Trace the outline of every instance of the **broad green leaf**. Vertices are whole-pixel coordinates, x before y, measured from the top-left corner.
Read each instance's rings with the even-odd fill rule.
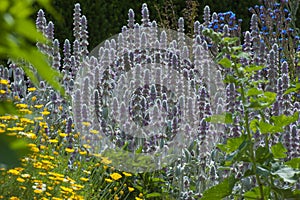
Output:
[[[272,156],[270,152],[269,153],[269,149],[268,147],[264,147],[260,146],[256,149],[255,153],[256,157],[256,162],[257,162],[261,164],[266,163],[264,162],[268,161],[268,159]]]
[[[15,137],[16,136],[7,136],[7,135],[3,133],[1,134],[0,135],[0,153],[1,157],[0,158],[0,164],[4,164],[5,166],[9,168],[14,167],[20,165],[20,158],[28,153],[29,153],[29,148],[28,150],[27,144],[23,139]]]
[[[219,64],[226,68],[231,68],[233,63],[232,62],[231,60],[225,57],[223,58],[219,61]]]
[[[266,67],[263,66],[253,65],[251,65],[244,68],[245,73],[246,72],[251,72],[258,71]]]
[[[237,81],[237,79],[232,75],[227,74],[224,80],[224,83],[236,83]]]
[[[297,83],[294,87],[290,87],[289,89],[284,92],[284,94],[291,94],[289,93],[300,91],[300,83]]]
[[[244,196],[245,200],[251,200],[258,199],[262,199],[260,192],[260,188],[258,186],[251,189],[251,190],[244,193]],[[268,200],[269,198],[270,191],[270,187],[263,186],[263,188],[264,200]]]
[[[247,96],[255,96],[263,93],[263,91],[256,88],[252,88],[247,91]]]
[[[0,101],[0,115],[11,114],[15,115],[19,114],[17,109],[12,102],[8,101]]]
[[[226,143],[227,144],[218,144],[217,147],[223,151],[227,153],[230,153],[237,150],[245,140],[245,136],[243,134],[242,136],[234,138],[229,138]]]
[[[260,121],[258,124],[259,128],[262,134],[263,132],[263,134],[270,133],[270,134],[275,133],[282,132],[283,130],[284,129],[280,126],[270,124],[266,122]]]
[[[244,58],[249,59],[250,57],[250,55],[249,54],[244,52],[240,52],[236,57],[239,59]]]
[[[283,127],[288,125],[292,123],[297,121],[299,117],[299,112],[295,112],[294,114],[290,116],[282,115],[276,116],[272,116],[271,118],[276,125],[281,126]]]
[[[290,188],[285,189],[274,187],[272,187],[273,192],[274,191],[282,197],[282,199],[286,199],[295,200],[300,199],[300,190],[294,190]]]
[[[261,176],[266,177],[268,177],[270,175],[270,171],[269,170],[264,168],[260,166],[257,166],[257,168],[256,173]]]
[[[223,38],[222,39],[222,43],[226,43],[230,45],[233,44],[235,44],[238,40],[239,42],[239,38],[237,37],[225,37]]]
[[[300,158],[294,158],[284,163],[286,164],[286,165],[291,167],[295,169],[298,169],[299,171],[300,167]]]
[[[222,182],[214,186],[203,192],[203,196],[202,196],[201,200],[220,200],[230,195],[234,186],[237,181],[237,179],[235,179],[233,175],[229,177],[224,179]]]
[[[273,175],[277,175],[283,179],[285,181],[291,183],[296,183],[298,181],[298,177],[296,176],[299,176],[300,172],[299,170],[296,170],[292,168],[288,167],[284,167],[272,173]]]
[[[275,159],[276,158],[285,158],[287,157],[286,153],[287,151],[285,147],[284,147],[282,143],[278,143],[274,145],[271,148],[272,153]]]
[[[259,94],[257,98],[250,98],[250,105],[247,107],[253,108],[257,110],[258,110],[269,107],[271,105],[275,102],[276,98],[276,93],[270,92],[264,92],[264,93],[260,95]]]
[[[146,195],[145,195],[148,200],[148,198],[161,197],[162,195],[162,194],[157,192],[152,192],[154,193],[150,193]]]

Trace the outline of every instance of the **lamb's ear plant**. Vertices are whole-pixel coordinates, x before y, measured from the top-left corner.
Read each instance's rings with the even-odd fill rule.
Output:
[[[218,145],[218,149],[226,155],[223,164],[223,169],[230,169],[231,166],[245,166],[240,177],[235,176],[235,173],[230,175],[218,184],[205,191],[202,199],[222,199],[230,196],[236,199],[257,199],[261,200],[270,199],[300,199],[300,190],[296,186],[300,176],[300,158],[293,158],[288,160],[286,154],[287,150],[280,139],[276,142],[274,138],[276,134],[284,132],[286,126],[297,121],[299,116],[299,112],[289,115],[282,114],[276,115],[269,111],[276,100],[277,94],[264,89],[264,85],[268,84],[268,80],[254,80],[253,77],[259,70],[263,70],[266,66],[251,65],[246,65],[239,62],[243,59],[246,59],[251,56],[241,51],[242,48],[238,46],[233,47],[229,44],[237,40],[234,38],[221,38],[221,34],[216,34],[212,31],[206,30],[205,34],[213,40],[223,45],[220,55],[217,57],[217,61],[225,71],[229,72],[224,80],[226,84],[234,84],[238,94],[236,100],[240,102],[242,108],[235,113],[226,113],[226,119],[229,115],[232,119],[225,122],[231,121],[235,118],[239,118],[240,124],[242,130],[240,136],[230,137],[223,143]],[[242,193],[234,194],[235,187],[240,187]],[[206,120],[212,121],[213,116]]]

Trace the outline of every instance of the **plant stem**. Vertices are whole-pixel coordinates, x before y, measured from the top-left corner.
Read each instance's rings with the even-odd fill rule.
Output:
[[[247,99],[245,94],[244,85],[241,83],[237,85],[239,85],[241,90],[241,94],[242,102],[244,106],[244,111],[245,109],[244,116],[245,121],[246,135],[248,140],[250,144],[249,149],[250,147],[250,158],[253,165],[252,164],[252,168],[255,174],[255,177],[257,181],[259,187],[261,199],[264,200],[264,197],[263,186],[259,176],[257,173],[257,166],[256,159],[255,155],[254,142],[252,142],[252,138],[250,129],[249,116],[249,111],[247,107],[244,105],[247,105]],[[234,68],[239,78],[243,78],[243,74],[241,74],[237,68],[236,64],[234,64]],[[234,63],[236,63],[235,61]]]

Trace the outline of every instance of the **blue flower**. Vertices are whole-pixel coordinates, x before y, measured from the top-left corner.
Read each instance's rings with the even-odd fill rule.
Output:
[[[287,34],[287,31],[285,30],[281,30],[281,34]]]
[[[267,31],[268,30],[267,26],[264,25],[262,28],[262,31]]]

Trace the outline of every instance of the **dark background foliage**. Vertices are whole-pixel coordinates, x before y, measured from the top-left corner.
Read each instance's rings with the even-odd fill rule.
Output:
[[[168,28],[176,28],[172,22],[177,21],[178,17],[184,16],[184,11],[187,7],[187,2],[183,0],[130,0],[132,1],[124,0],[67,0],[69,1],[61,0],[53,0],[53,4],[57,11],[63,15],[63,21],[58,21],[49,16],[46,18],[53,20],[56,27],[55,37],[59,39],[62,43],[66,38],[73,39],[72,31],[73,25],[72,17],[74,5],[76,3],[81,3],[82,14],[86,15],[88,21],[89,39],[90,45],[88,50],[91,50],[98,44],[109,37],[114,35],[120,32],[123,25],[127,24],[128,15],[128,11],[131,7],[136,14],[136,22],[139,22],[140,18],[141,7],[143,2],[147,3],[150,13],[150,19],[156,19],[160,25],[168,23],[171,24]],[[248,8],[260,4],[259,0],[234,0],[236,1],[228,0],[197,0],[198,10],[196,19],[200,20],[202,22],[203,9],[205,5],[209,5],[211,9],[211,12],[222,12],[233,11],[238,19],[242,19],[242,30],[244,31],[249,29],[249,22],[252,14],[248,10]],[[300,19],[300,13],[298,9],[298,15]],[[297,27],[299,27],[300,22],[298,21]]]

